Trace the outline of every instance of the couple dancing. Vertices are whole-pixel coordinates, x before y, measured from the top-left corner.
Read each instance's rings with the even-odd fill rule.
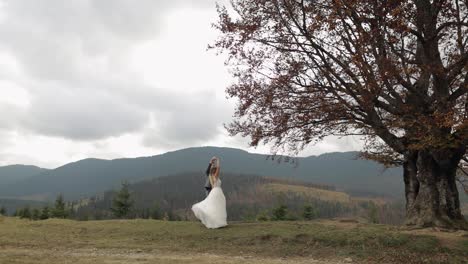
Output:
[[[197,218],[208,228],[217,228],[222,227],[227,225],[226,199],[223,192],[221,188],[221,181],[219,178],[220,167],[219,163],[219,159],[217,157],[213,157],[210,161],[208,168],[206,172],[207,178],[205,186],[207,197],[202,201],[192,206],[192,210]]]

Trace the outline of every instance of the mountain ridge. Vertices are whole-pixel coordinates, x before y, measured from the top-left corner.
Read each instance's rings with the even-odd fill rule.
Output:
[[[49,169],[41,168],[37,166],[33,165],[13,164],[12,165],[0,166],[0,185],[11,184],[16,182],[39,174],[44,172],[49,171]]]
[[[189,150],[196,149],[201,149],[205,148],[212,149],[210,148],[217,149],[222,149],[233,150],[253,155],[265,156],[270,157],[275,157],[276,160],[278,156],[279,157],[287,157],[292,159],[299,158],[303,159],[310,158],[325,156],[332,154],[359,153],[359,151],[347,151],[341,152],[337,151],[322,153],[323,154],[296,157],[292,156],[284,155],[276,155],[257,153],[235,148],[227,147],[205,146],[200,147],[191,147],[170,151],[163,153],[154,155],[146,156],[141,156],[129,158],[130,157],[125,157],[110,159],[101,158],[89,157],[74,161],[72,161],[54,168],[44,168],[37,165],[17,163],[15,164],[11,164],[0,166],[0,171],[2,168],[19,166],[28,167],[33,167],[45,170],[54,170],[70,164],[81,162],[89,160],[106,161],[115,161],[136,159],[147,158],[152,158],[168,154]]]
[[[272,155],[253,153],[233,148],[204,146],[187,148],[156,155],[136,158],[121,158],[108,160],[104,159],[89,158],[65,164],[55,169],[49,170],[45,169],[38,174],[23,178],[19,181],[0,186],[1,196],[31,196],[38,193],[49,193],[48,199],[52,199],[59,193],[63,193],[67,199],[75,199],[91,195],[117,187],[123,181],[135,182],[148,179],[185,172],[192,172],[203,175],[209,160],[213,156],[220,156],[222,172],[255,174],[261,176],[301,180],[321,184],[332,185],[348,191],[357,191],[389,195],[402,194],[403,184],[401,168],[394,168],[384,171],[382,166],[372,161],[356,159],[358,152],[337,152],[305,157],[276,156],[274,160]],[[278,162],[277,158],[283,158],[283,162]]]

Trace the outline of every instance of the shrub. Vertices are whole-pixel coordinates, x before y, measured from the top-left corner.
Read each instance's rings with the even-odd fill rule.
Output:
[[[280,205],[272,210],[272,216],[273,214],[272,220],[277,221],[282,221],[286,220],[287,212],[287,206],[283,205]]]

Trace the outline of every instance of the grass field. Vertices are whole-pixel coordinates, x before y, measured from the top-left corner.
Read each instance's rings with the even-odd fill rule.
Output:
[[[313,263],[321,264],[354,263],[468,263],[468,232],[436,232],[428,230],[400,230],[395,227],[331,221],[230,223],[228,227],[216,230],[207,230],[196,222],[173,222],[150,220],[79,221],[51,219],[42,221],[20,220],[16,218],[0,218],[0,263],[71,263],[75,264],[96,263]]]

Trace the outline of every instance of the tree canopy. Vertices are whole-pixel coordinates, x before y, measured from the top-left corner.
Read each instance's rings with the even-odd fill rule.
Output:
[[[227,94],[238,101],[234,121],[226,126],[231,135],[240,134],[251,138],[250,144],[271,143],[274,147],[273,151],[291,151],[296,153],[308,145],[331,135],[359,135],[365,138],[365,157],[375,159],[389,165],[404,164],[408,206],[414,209],[423,203],[416,198],[440,195],[437,203],[459,208],[458,195],[452,179],[460,160],[465,156],[468,139],[468,50],[468,1],[414,0],[410,1],[352,0],[233,0],[230,7],[218,7],[219,21],[215,25],[221,34],[212,47],[228,54],[228,62],[236,81],[227,90]],[[434,209],[433,215],[448,214],[450,219],[461,217],[459,210],[441,213]],[[428,191],[436,185],[451,186],[437,194]],[[431,163],[446,176],[431,174]],[[413,221],[423,225],[434,220]]]

